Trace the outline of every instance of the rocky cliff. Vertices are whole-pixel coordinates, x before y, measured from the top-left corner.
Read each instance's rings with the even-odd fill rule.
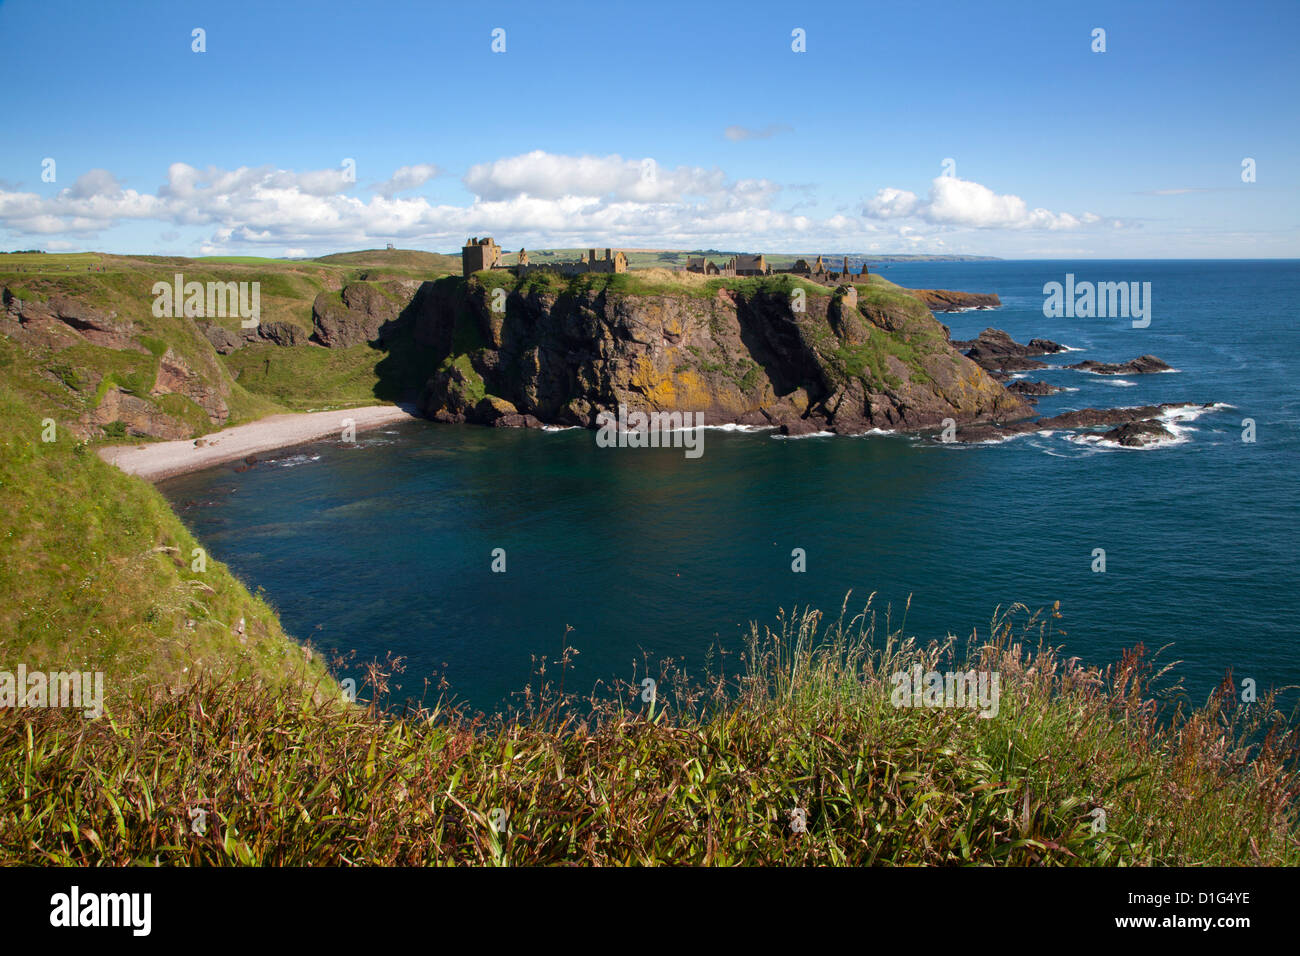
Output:
[[[947,332],[917,297],[882,280],[832,290],[787,278],[746,279],[687,286],[652,286],[632,276],[586,277],[561,282],[544,274],[522,280],[496,271],[426,284],[420,309],[412,310],[415,338],[443,358],[420,399],[421,409],[433,419],[503,425],[559,424],[592,427],[598,412],[624,405],[636,410],[704,412],[706,422],[773,425],[793,434],[827,430],[849,435],[873,429],[915,430],[939,426],[945,417],[964,422],[1019,419],[1031,413],[1027,405],[949,345]]]
[[[268,313],[255,329],[243,329],[238,320],[153,316],[149,291],[159,268],[145,263],[115,274],[0,278],[0,358],[34,395],[63,407],[78,437],[195,437],[215,427],[279,410],[410,398],[431,418],[506,426],[554,424],[594,427],[599,411],[703,412],[705,422],[777,426],[790,435],[824,430],[845,433],[936,428],[948,417],[962,424],[1022,420],[1032,409],[954,347],[922,296],[875,276],[836,289],[788,276],[715,280],[663,271],[564,278],[542,270],[520,279],[505,271],[424,281],[401,275],[343,275],[334,289],[293,272],[262,277]]]
[[[67,406],[72,415],[62,423],[80,438],[114,435],[180,439],[225,423],[229,417],[233,383],[191,319],[165,320],[174,324],[167,339],[152,334],[136,320],[147,313],[137,310],[135,320],[66,295],[54,295],[45,300],[19,298],[8,286],[0,286],[0,335],[19,352],[4,349],[4,362],[16,384],[23,371],[17,355],[32,361],[41,392]]]

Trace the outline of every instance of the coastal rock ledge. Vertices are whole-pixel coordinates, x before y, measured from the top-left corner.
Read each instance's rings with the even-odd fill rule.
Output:
[[[631,411],[702,412],[706,423],[779,427],[789,435],[823,431],[857,435],[872,429],[915,430],[938,427],[946,417],[961,422],[1016,420],[1032,413],[1028,405],[949,345],[947,331],[915,295],[889,283],[815,289],[788,280],[752,279],[721,287],[623,290],[598,280],[565,282],[518,280],[508,273],[488,272],[429,283],[414,322],[415,340],[443,358],[420,398],[421,411],[435,420],[530,426],[540,423],[595,428],[598,413],[625,405]]]

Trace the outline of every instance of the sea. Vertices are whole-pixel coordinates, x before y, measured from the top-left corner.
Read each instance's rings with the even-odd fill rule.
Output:
[[[1078,408],[1181,402],[1209,403],[1212,408],[1166,416],[1174,440],[1136,450],[1061,431],[978,445],[949,444],[909,435],[782,437],[771,431],[706,430],[699,458],[676,448],[603,448],[588,430],[503,430],[417,421],[275,452],[242,473],[226,465],[169,480],[159,487],[208,550],[274,606],[291,635],[338,659],[339,675],[361,680],[365,663],[400,657],[389,703],[432,703],[441,693],[490,714],[517,703],[543,663],[555,680],[562,647],[577,650],[564,671],[566,691],[584,693],[656,673],[668,660],[692,674],[735,672],[749,624],[773,625],[799,607],[852,616],[867,605],[918,641],[984,638],[999,609],[1060,607],[1050,642],[1086,662],[1104,667],[1137,643],[1170,664],[1192,703],[1200,703],[1227,675],[1263,690],[1300,686],[1300,535],[1299,260],[898,262],[873,269],[901,286],[998,293],[1002,307],[939,315],[957,340],[999,327],[1021,342],[1043,336],[1070,347],[1029,377],[1065,387],[1036,406],[1044,416]],[[1087,282],[1150,283],[1150,323],[1139,329],[1129,317],[1046,318],[1044,285]],[[1149,352],[1175,369],[1161,374],[1105,376],[1063,368],[1086,358],[1119,363]]]

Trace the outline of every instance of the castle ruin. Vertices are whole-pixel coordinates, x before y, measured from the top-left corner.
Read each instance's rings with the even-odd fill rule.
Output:
[[[598,257],[599,249],[591,248],[576,261],[554,261],[532,262],[526,249],[519,249],[516,265],[502,266],[502,250],[491,237],[467,239],[462,251],[463,275],[467,277],[477,271],[505,268],[517,277],[540,271],[548,271],[570,277],[589,273],[620,274],[628,271],[628,260],[624,252],[607,248],[603,249],[603,257]],[[747,277],[789,274],[824,285],[833,285],[864,280],[869,274],[865,263],[858,274],[851,272],[847,255],[843,259],[842,268],[838,271],[828,269],[823,257],[819,255],[811,266],[806,259],[798,259],[790,269],[773,269],[764,254],[735,254],[720,266],[704,255],[687,255],[685,271],[708,276],[731,277]]]
[[[463,275],[468,276],[477,271],[496,268],[500,265],[501,249],[491,237],[480,239],[476,237],[467,240],[462,250],[462,259]]]
[[[686,271],[699,274],[729,277],[771,275],[773,270],[766,262],[764,255],[739,254],[731,257],[723,266],[719,266],[709,260],[704,256],[687,256]]]
[[[619,274],[627,272],[628,266],[626,254],[621,251],[605,248],[603,258],[597,258],[597,249],[591,248],[576,261],[541,262],[531,263],[527,251],[521,247],[517,259],[517,264],[506,268],[516,276],[520,276],[539,271],[552,271],[564,276],[572,276],[589,273]],[[467,277],[475,272],[486,269],[501,268],[501,249],[490,236],[482,239],[474,238],[468,240],[462,250],[463,275]]]
[[[804,259],[798,259],[790,269],[774,269],[766,262],[764,254],[740,254],[731,257],[726,264],[719,266],[704,256],[688,256],[685,271],[699,274],[725,277],[760,276],[791,274],[820,284],[833,285],[853,281],[855,277],[860,281],[869,274],[867,266],[863,265],[860,273],[851,273],[847,255],[843,260],[842,271],[827,270],[823,257],[819,255],[812,266]]]
[[[790,270],[782,270],[820,284],[835,285],[852,281],[856,275],[859,282],[870,273],[867,266],[864,262],[860,273],[853,273],[850,268],[847,255],[843,259],[841,271],[828,270],[823,258],[820,254],[811,267],[804,258],[796,261]]]

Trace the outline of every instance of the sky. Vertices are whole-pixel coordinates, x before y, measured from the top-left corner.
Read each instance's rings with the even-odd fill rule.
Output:
[[[454,253],[468,236],[493,235],[504,248],[589,247],[991,255],[1009,258],[1243,258],[1300,256],[1300,1],[932,3],[602,2],[245,3],[0,1],[0,97],[7,123],[0,139],[0,248],[149,254],[303,256],[385,245]]]

